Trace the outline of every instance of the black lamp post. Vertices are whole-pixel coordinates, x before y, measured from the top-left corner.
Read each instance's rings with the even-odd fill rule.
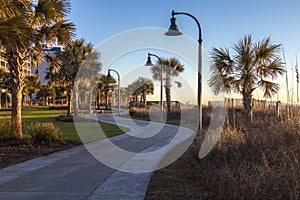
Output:
[[[161,71],[160,75],[161,77],[160,94],[160,122],[162,122],[163,118],[163,93],[162,95],[163,91],[163,64],[160,57],[154,54],[148,53],[147,61],[145,65],[146,66],[154,66],[151,60],[151,56],[153,56],[157,58],[158,59],[161,66]]]
[[[118,116],[120,116],[120,99],[121,101],[120,96],[120,77],[119,73],[115,70],[111,69],[108,70],[107,78],[111,78],[112,77],[110,73],[110,71],[112,71],[116,73],[118,77]]]
[[[179,31],[178,25],[177,27],[175,15],[186,15],[194,19],[198,27],[199,31],[199,35],[198,42],[199,46],[198,63],[198,83],[197,100],[199,112],[199,118],[198,133],[201,133],[202,131],[202,101],[201,97],[202,89],[202,38],[201,27],[199,21],[192,15],[188,13],[182,12],[175,12],[173,9],[172,14],[172,18],[170,19],[171,23],[171,24],[168,31],[165,34],[165,35],[170,36],[178,36],[183,34]]]

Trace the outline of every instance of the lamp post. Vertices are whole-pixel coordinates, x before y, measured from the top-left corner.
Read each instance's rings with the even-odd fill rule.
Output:
[[[200,134],[202,131],[202,105],[201,101],[202,83],[202,38],[201,27],[199,21],[192,15],[188,13],[184,12],[175,12],[173,9],[172,14],[172,18],[170,19],[171,23],[171,24],[168,31],[165,34],[165,35],[170,36],[178,36],[183,34],[179,31],[178,25],[177,27],[175,15],[186,15],[194,19],[198,27],[199,31],[199,37],[198,42],[199,46],[198,63],[198,82],[197,101],[198,104],[199,118],[198,133]]]
[[[153,56],[157,58],[158,59],[161,66],[160,79],[161,77],[160,93],[160,122],[164,121],[163,120],[163,99],[162,101],[163,97],[163,93],[162,95],[163,91],[163,64],[160,57],[154,54],[148,53],[148,58],[146,63],[145,66],[154,66],[153,63],[152,65],[151,56]]]
[[[120,116],[120,99],[121,101],[120,94],[120,77],[119,73],[115,70],[113,69],[109,69],[108,72],[107,78],[110,78],[111,77],[110,72],[111,71],[115,72],[117,74],[118,78],[118,116]]]

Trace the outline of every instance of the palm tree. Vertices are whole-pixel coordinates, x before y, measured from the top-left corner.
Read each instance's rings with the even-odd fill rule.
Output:
[[[86,44],[84,39],[79,39],[71,42],[65,47],[63,51],[56,53],[56,57],[47,56],[50,66],[49,70],[45,78],[49,80],[54,84],[58,84],[66,89],[67,93],[68,101],[68,109],[67,114],[70,115],[71,113],[71,102],[73,102],[73,108],[74,118],[78,117],[78,97],[79,79],[82,81],[85,78],[81,75],[87,76],[92,74],[95,75],[100,71],[100,64],[97,60],[99,59],[99,53],[95,52],[91,43]],[[84,72],[79,74],[82,76],[79,78],[77,76],[78,72],[83,65],[84,69]],[[91,54],[95,54],[92,57]],[[91,71],[92,73],[87,72]],[[91,59],[95,61],[91,61]]]
[[[28,11],[32,5],[32,0],[0,0],[0,42],[2,46],[6,48],[9,47],[13,48],[16,47],[23,47],[29,45],[32,37],[32,30],[27,21],[29,15]]]
[[[167,59],[165,58],[161,58],[161,60],[163,64],[163,78],[165,81],[165,88],[167,108],[168,112],[172,111],[171,110],[171,83],[173,78],[178,76],[178,75],[184,71],[184,66],[180,63],[178,59],[174,58]],[[156,80],[160,80],[161,68],[161,64],[158,62],[156,65],[151,68],[152,73],[153,75],[153,79]]]
[[[216,95],[221,91],[228,93],[232,92],[236,92],[241,94],[243,98],[243,104],[245,112],[245,118],[251,122],[252,122],[252,101],[253,91],[257,89],[262,89],[266,98],[271,97],[279,91],[279,84],[273,82],[275,78],[284,73],[284,71],[279,53],[280,49],[280,45],[272,44],[269,37],[262,40],[256,43],[253,42],[251,35],[247,35],[232,47],[235,54],[231,55],[229,49],[219,48],[221,49],[214,48],[211,53],[212,62],[211,69],[211,75],[208,83]]]
[[[110,105],[110,101],[112,98],[112,93],[108,93],[111,92],[113,92],[114,88],[115,90],[115,85],[117,81],[116,80],[114,77],[108,77],[105,75],[100,77],[104,79],[100,80],[101,81],[103,81],[104,85],[104,91],[103,89],[104,94],[105,104],[105,109],[108,109],[109,103]]]
[[[92,50],[87,56],[85,60],[83,61],[82,66],[80,69],[80,73],[77,75],[77,79],[78,83],[80,86],[80,92],[81,94],[85,94],[84,100],[85,104],[84,106],[88,108],[90,114],[91,112],[92,114],[92,107],[95,102],[94,100],[95,98],[94,96],[96,95],[97,87],[95,84],[98,80],[98,75],[101,70],[102,66],[100,62],[100,54],[97,50]]]
[[[11,137],[18,138],[23,138],[22,129],[21,108],[23,81],[24,77],[22,69],[24,65],[30,61],[32,66],[36,66],[43,57],[42,44],[52,44],[57,43],[63,45],[69,42],[74,35],[75,28],[73,23],[66,21],[67,15],[70,11],[70,0],[14,0],[1,0],[0,7],[0,36],[1,44],[5,51],[5,58],[7,59],[9,66],[11,79],[12,97],[12,118],[11,116],[12,126]]]
[[[141,97],[140,106],[146,107],[146,99],[147,95],[152,94],[153,94],[154,90],[154,85],[152,80],[147,78],[141,77],[138,78],[138,79],[134,81],[129,85],[128,86],[128,92],[129,90],[131,94],[129,95],[135,96],[135,98],[136,102],[138,98],[136,97],[140,96]]]
[[[116,81],[116,79],[112,77],[108,78],[107,79],[107,75],[103,74],[99,74],[97,78],[96,87],[96,94],[97,108],[100,109],[100,105],[103,104],[101,105],[105,104],[106,105],[106,109],[108,108],[109,98],[109,96],[108,91],[111,90],[113,91],[115,87]]]
[[[48,99],[50,98],[54,98],[56,97],[55,88],[50,86],[49,84],[45,85],[42,85],[40,88],[39,93],[38,91],[38,95],[40,99],[40,100],[44,99],[45,105],[48,105]]]
[[[32,106],[32,95],[37,91],[40,89],[41,84],[37,76],[35,75],[30,75],[26,76],[23,80],[24,81],[23,84],[23,88],[22,93],[29,96],[30,100],[30,106]]]

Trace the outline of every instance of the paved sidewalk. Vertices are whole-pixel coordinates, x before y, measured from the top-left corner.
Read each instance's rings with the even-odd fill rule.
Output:
[[[192,130],[186,129],[180,130],[177,126],[165,125],[159,134],[147,139],[133,137],[132,135],[138,136],[144,133],[147,128],[143,129],[140,125],[147,127],[147,123],[140,121],[134,121],[135,125],[124,119],[118,118],[118,124],[131,128],[130,134],[124,134],[109,139],[93,142],[85,146],[81,145],[70,149],[51,154],[47,156],[38,158],[5,168],[0,170],[0,199],[7,200],[75,200],[81,200],[86,199],[91,200],[106,199],[144,199],[153,172],[135,173],[123,172],[127,169],[134,168],[137,163],[140,166],[151,166],[155,168],[164,155],[156,157],[151,160],[145,159],[139,155],[121,160],[118,170],[113,169],[103,164],[93,157],[89,151],[94,150],[104,152],[111,152],[106,147],[106,141],[110,141],[125,149],[135,152],[151,152],[161,148],[170,142],[174,138],[174,134],[178,132],[184,132],[180,138],[179,143],[187,139],[192,134]],[[115,123],[112,116],[107,115],[100,115],[105,122]]]

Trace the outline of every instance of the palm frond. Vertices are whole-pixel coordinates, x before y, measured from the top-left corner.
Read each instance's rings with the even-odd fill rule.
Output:
[[[264,95],[264,97],[269,98],[270,98],[274,95],[277,94],[280,88],[280,85],[276,83],[268,81],[262,79],[258,82],[258,86],[262,89],[263,89]]]
[[[69,13],[71,8],[70,1],[68,0],[38,0],[38,2],[35,6],[34,14],[33,18],[33,22],[37,23],[38,26],[42,26],[45,25],[50,26],[66,18],[68,13]]]

